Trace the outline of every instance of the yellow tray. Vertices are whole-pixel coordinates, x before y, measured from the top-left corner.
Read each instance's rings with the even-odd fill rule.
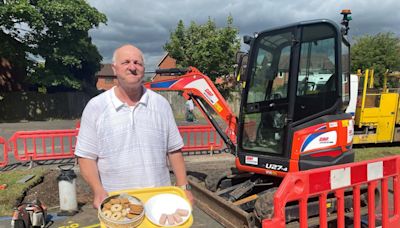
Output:
[[[145,188],[129,190],[125,190],[113,192],[110,193],[110,195],[114,195],[124,193],[134,196],[138,198],[145,204],[149,198],[150,199],[153,196],[160,194],[166,193],[175,194],[182,197],[186,200],[187,200],[185,192],[181,189],[177,187],[169,186],[167,187]],[[142,222],[138,227],[138,228],[142,228],[161,227],[159,226],[154,224],[149,221],[146,216]],[[190,228],[193,223],[193,217],[192,213],[191,213],[188,220],[184,223],[179,226],[175,226],[175,227],[186,228]],[[101,226],[101,228],[106,228],[106,226],[100,222]]]

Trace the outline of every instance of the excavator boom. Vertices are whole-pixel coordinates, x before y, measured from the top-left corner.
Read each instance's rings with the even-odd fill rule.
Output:
[[[178,91],[183,92],[182,96],[186,99],[192,98],[196,104],[214,126],[227,145],[233,152],[236,144],[237,118],[225,100],[208,76],[202,74],[199,70],[194,67],[190,67],[185,69],[172,68],[168,69],[157,69],[155,73],[168,76],[175,75],[179,75],[179,77],[170,78],[163,80],[152,82],[148,82],[144,84],[145,87],[157,91]],[[228,128],[222,130],[220,126],[210,113],[206,106],[211,107],[215,112],[224,121]],[[206,101],[205,105],[202,101]]]

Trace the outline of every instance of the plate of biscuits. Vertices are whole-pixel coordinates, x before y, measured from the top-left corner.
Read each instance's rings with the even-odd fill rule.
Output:
[[[108,227],[119,227],[117,228],[133,227],[139,225],[142,221],[144,217],[144,207],[142,202],[136,197],[130,195],[124,194],[119,194],[108,197],[104,200],[99,208],[98,214],[99,220],[103,223]]]
[[[146,202],[144,206],[145,214],[149,221],[158,226],[170,227],[177,226],[185,223],[189,219],[192,210],[190,205],[188,201],[181,197],[175,194],[166,193],[164,194],[159,194],[152,197]]]

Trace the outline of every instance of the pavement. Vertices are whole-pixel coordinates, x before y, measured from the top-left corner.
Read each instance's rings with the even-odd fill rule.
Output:
[[[95,228],[100,227],[99,221],[97,217],[97,210],[93,209],[92,205],[85,205],[81,210],[81,212],[73,216],[68,217],[64,216],[63,217],[57,216],[52,218],[52,223],[49,227],[60,228],[71,228],[76,227]],[[194,220],[192,228],[219,228],[223,226],[216,222],[210,217],[201,210],[195,206],[193,209],[193,216]],[[2,224],[0,221],[0,228]],[[55,214],[50,215],[53,216]],[[159,226],[154,226],[157,227]]]
[[[72,216],[58,216],[56,211],[50,211],[48,216],[49,224],[45,227],[58,228],[99,228],[100,226],[99,221],[97,217],[97,210],[90,205],[85,205],[81,208],[80,212]],[[194,219],[193,223],[192,228],[222,228],[223,226],[218,223],[205,213],[194,205],[192,214]],[[7,228],[11,227],[11,217],[0,217],[0,228]],[[153,227],[159,227],[158,225]]]

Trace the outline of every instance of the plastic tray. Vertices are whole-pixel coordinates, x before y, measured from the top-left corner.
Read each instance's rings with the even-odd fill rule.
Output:
[[[181,189],[177,187],[169,186],[168,187],[146,188],[137,189],[129,190],[118,191],[110,193],[110,195],[112,195],[124,193],[134,196],[138,198],[145,204],[147,200],[154,196],[158,194],[166,193],[175,194],[182,197],[187,200],[185,192]],[[148,220],[146,216],[145,217],[142,223],[137,227],[142,228],[161,227],[152,223]],[[192,212],[188,220],[184,223],[180,225],[174,227],[186,228],[190,228],[193,223],[193,215]],[[106,228],[105,224],[100,223],[101,227],[102,228]]]

